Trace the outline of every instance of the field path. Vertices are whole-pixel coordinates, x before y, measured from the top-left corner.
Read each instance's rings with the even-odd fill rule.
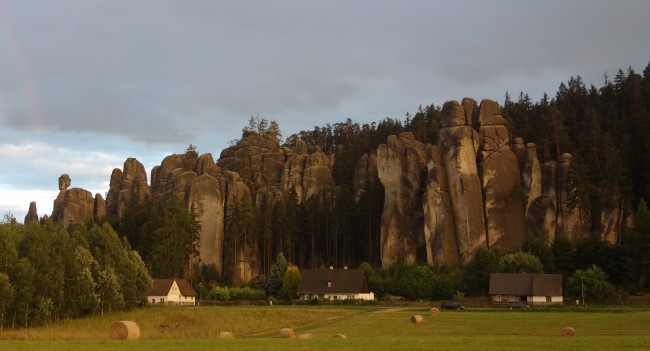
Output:
[[[376,313],[391,313],[404,311],[409,310],[420,310],[423,308],[417,307],[400,307],[398,308],[390,308],[380,309],[375,312]]]

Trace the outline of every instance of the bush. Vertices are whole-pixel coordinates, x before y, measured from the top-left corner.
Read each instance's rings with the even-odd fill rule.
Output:
[[[266,293],[262,290],[252,288],[250,287],[246,286],[244,287],[216,287],[212,289],[208,295],[208,300],[225,301],[231,301],[254,300],[266,300]]]
[[[213,287],[215,288],[211,289],[209,294],[208,295],[208,299],[210,300],[225,301],[229,301],[230,299],[230,292],[228,287]]]
[[[576,270],[567,282],[567,291],[570,297],[577,300],[581,300],[584,293],[584,300],[587,302],[602,302],[616,297],[616,291],[613,285],[607,281],[607,274],[599,267],[593,264],[589,269],[583,270]]]

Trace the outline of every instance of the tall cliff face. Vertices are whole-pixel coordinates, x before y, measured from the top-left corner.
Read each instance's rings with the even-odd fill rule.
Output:
[[[456,236],[461,263],[467,263],[479,247],[486,247],[487,243],[482,190],[482,185],[478,175],[477,154],[479,146],[479,135],[472,127],[472,118],[475,102],[471,99],[464,99],[462,105],[454,101],[448,102],[443,106],[441,118],[441,128],[439,134],[439,143],[441,154],[441,161],[443,165],[448,183]]]
[[[520,249],[523,243],[525,235],[524,207],[526,198],[522,193],[521,175],[518,158],[510,147],[510,133],[504,125],[504,119],[498,106],[494,101],[484,100],[480,104],[479,117],[479,147],[478,158],[479,174],[483,196],[487,236],[487,247],[491,249],[499,249],[503,251],[515,251]]]
[[[378,176],[385,188],[384,209],[381,219],[381,241],[380,245],[382,265],[386,267],[396,262],[411,264],[416,262],[417,250],[423,243],[423,216],[421,192],[422,178],[426,166],[425,145],[415,140],[412,133],[402,133],[398,136],[389,136],[386,144],[380,145],[377,150],[377,166]]]
[[[203,154],[199,157],[196,152],[190,151],[184,154],[174,154],[166,156],[160,165],[154,167],[151,172],[151,195],[156,201],[163,202],[168,200],[175,196],[185,200],[189,208],[194,210],[201,227],[199,234],[199,256],[202,264],[212,265],[219,274],[223,273],[224,219],[227,197],[226,181],[220,169],[214,161],[210,153]]]
[[[257,238],[253,234],[246,240],[230,237],[226,229],[227,218],[236,212],[235,206],[253,206],[260,212],[271,213],[275,204],[288,198],[292,188],[297,191],[299,203],[316,197],[325,206],[330,206],[335,192],[331,169],[334,160],[317,148],[310,148],[303,142],[299,142],[292,148],[281,148],[276,138],[249,132],[237,144],[222,151],[221,157],[216,163],[210,154],[197,155],[194,151],[166,156],[160,164],[151,170],[151,195],[156,201],[163,202],[175,195],[184,199],[189,207],[196,211],[197,219],[201,224],[199,250],[201,263],[214,266],[218,273],[230,277],[233,282],[246,283],[260,273],[260,257],[256,242],[250,242],[250,238]],[[118,189],[108,193],[122,193],[124,186],[122,180],[127,172],[126,167],[124,171],[115,170],[111,179],[111,189]],[[238,246],[236,250],[225,246],[236,241]],[[106,207],[120,207],[120,201],[115,206],[110,200]]]
[[[111,175],[110,183],[106,201],[106,216],[120,218],[124,210],[132,201],[138,204],[142,204],[146,198],[150,193],[150,188],[147,182],[147,176],[143,165],[136,158],[128,158],[123,165],[123,169],[114,169]]]
[[[331,205],[334,192],[335,184],[332,175],[333,160],[317,147],[310,153],[305,153],[297,152],[285,162],[282,177],[281,189],[286,195],[294,188],[299,203],[302,203],[313,198],[317,199],[319,204],[329,209]],[[304,149],[303,142],[299,142],[296,149]]]
[[[427,262],[430,264],[445,264],[455,266],[460,264],[460,255],[456,233],[456,228],[446,172],[442,162],[442,156],[439,146],[427,145],[427,170],[426,189],[423,197],[424,225],[425,246],[427,253]]]
[[[379,176],[386,193],[381,232],[382,264],[386,266],[398,261],[412,263],[416,252],[422,247],[426,248],[428,264],[462,265],[469,262],[478,248],[498,249],[503,252],[520,250],[527,232],[537,235],[550,243],[559,232],[573,241],[583,238],[591,229],[589,215],[579,207],[569,205],[568,187],[571,157],[568,153],[560,156],[559,162],[539,163],[535,144],[525,144],[522,138],[512,140],[498,105],[491,100],[483,100],[477,110],[474,100],[467,98],[460,103],[452,100],[443,106],[440,119],[439,146],[426,146],[426,156],[420,156],[424,146],[403,135],[389,137],[387,144],[378,146],[377,161]],[[622,221],[621,206],[610,206],[604,211],[601,221],[605,228],[618,228]],[[616,204],[616,190],[605,196]],[[422,159],[426,161],[426,176],[421,176]],[[413,203],[421,204],[422,212],[413,209]]]
[[[355,202],[358,202],[364,190],[367,181],[378,177],[377,158],[375,154],[369,155],[364,153],[357,162],[355,168],[353,184],[353,190]]]

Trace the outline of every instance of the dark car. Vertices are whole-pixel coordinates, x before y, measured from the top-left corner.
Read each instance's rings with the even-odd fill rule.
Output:
[[[525,303],[521,302],[517,301],[519,302],[512,302],[508,304],[508,308],[513,309],[527,309],[530,307]]]
[[[465,307],[461,305],[456,302],[452,301],[445,301],[441,303],[441,309],[444,310],[463,310],[464,308]]]

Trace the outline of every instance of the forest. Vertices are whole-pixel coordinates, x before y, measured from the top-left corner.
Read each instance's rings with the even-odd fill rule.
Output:
[[[221,273],[197,259],[197,240],[201,224],[182,199],[172,198],[163,204],[150,199],[141,204],[131,203],[119,221],[112,217],[103,223],[91,223],[66,229],[47,220],[23,225],[7,214],[0,226],[0,325],[15,327],[39,324],[46,320],[79,317],[143,305],[152,277],[187,277],[204,297],[218,287],[242,285],[265,291],[267,296],[277,296],[284,272],[277,272],[278,257],[287,258],[281,266],[294,265],[299,268],[338,267],[348,266],[366,268],[371,288],[377,296],[401,296],[414,299],[443,299],[459,294],[478,296],[486,294],[489,272],[539,272],[564,274],[567,294],[572,294],[576,274],[591,274],[611,285],[593,300],[639,292],[650,287],[650,213],[645,202],[650,193],[650,63],[640,75],[631,68],[619,70],[612,80],[606,76],[602,86],[586,86],[578,75],[562,83],[555,94],[534,102],[522,91],[515,100],[507,92],[501,109],[512,138],[519,137],[536,144],[541,162],[557,160],[564,153],[572,153],[571,178],[567,185],[570,203],[593,213],[592,236],[573,243],[561,235],[548,242],[528,233],[520,253],[503,253],[493,250],[479,250],[468,264],[460,267],[419,263],[414,265],[395,264],[381,269],[379,240],[384,190],[376,175],[366,178],[359,196],[355,194],[355,167],[363,154],[372,154],[392,135],[410,131],[418,142],[437,144],[441,107],[434,104],[421,106],[401,119],[388,118],[368,124],[359,124],[350,119],[289,135],[283,141],[278,123],[254,117],[241,133],[269,134],[289,148],[300,140],[334,158],[332,175],[336,188],[332,203],[326,207],[316,199],[299,202],[294,191],[268,211],[249,203],[239,203],[229,208],[225,218],[224,262],[237,262],[241,250],[253,250],[259,255],[259,274],[248,282],[239,282],[234,278],[237,263],[226,265]],[[617,243],[602,241],[599,217],[601,189],[608,184],[616,184],[633,213]],[[197,155],[196,147],[191,145],[184,155]]]

